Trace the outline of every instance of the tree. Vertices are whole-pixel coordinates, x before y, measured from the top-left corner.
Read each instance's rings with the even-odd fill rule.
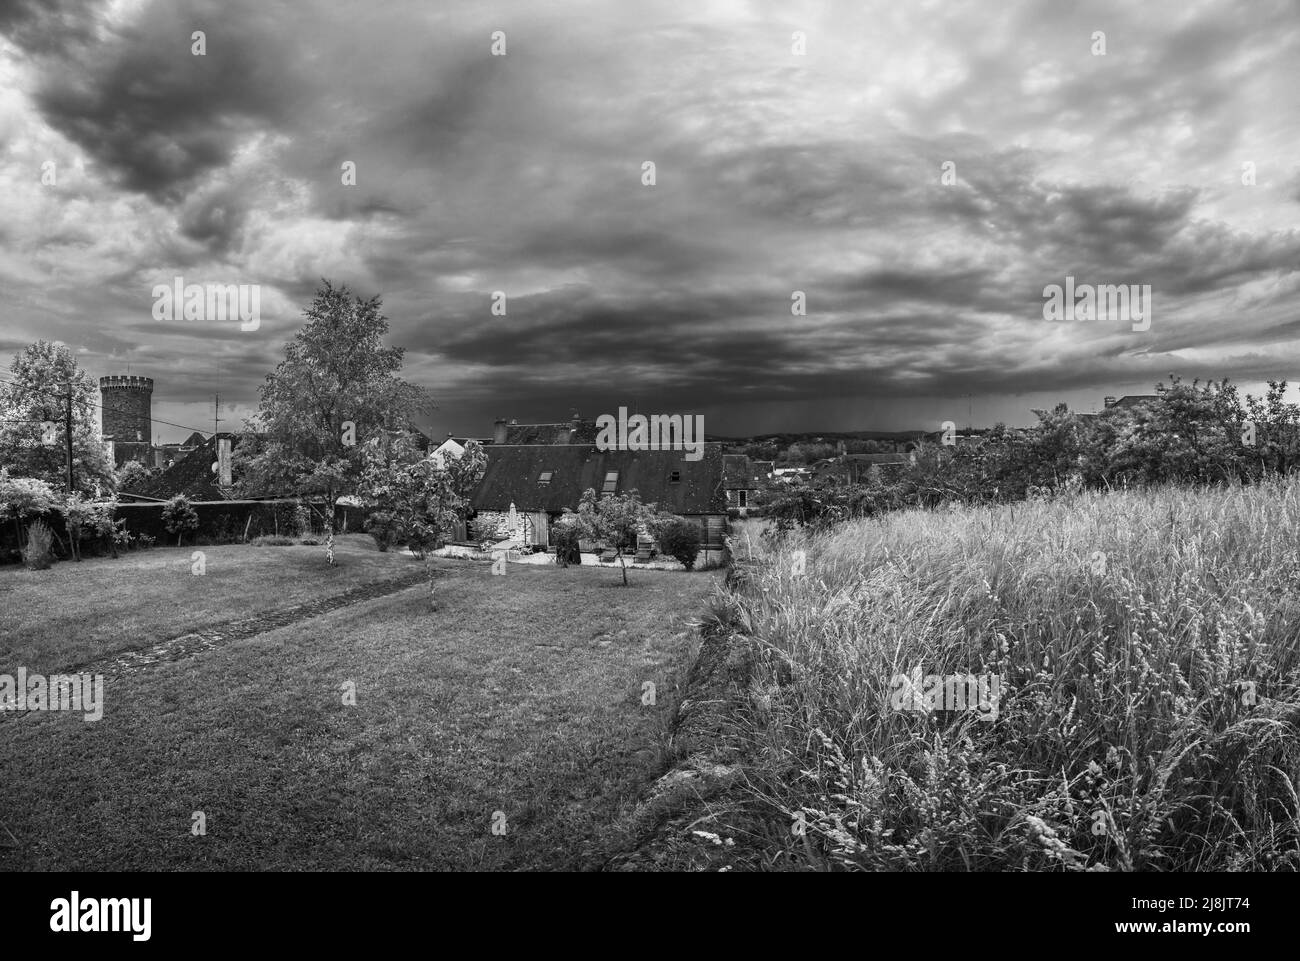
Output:
[[[470,494],[482,477],[487,458],[478,442],[471,442],[460,457],[437,460],[427,456],[410,436],[401,435],[391,438],[372,438],[363,448],[364,464],[357,494],[378,509],[384,525],[419,556],[448,538],[458,522],[463,520],[468,510]]]
[[[84,538],[106,537],[114,558],[118,556],[115,535],[119,526],[114,517],[117,506],[116,499],[93,501],[86,499],[79,492],[65,498],[60,508],[64,515],[70,543],[70,550],[75,561],[81,562],[81,542]]]
[[[1300,462],[1300,405],[1285,402],[1283,398],[1288,385],[1286,381],[1269,381],[1265,398],[1246,396],[1246,412],[1249,423],[1255,426],[1255,446],[1244,453],[1255,474],[1274,473],[1286,474]]]
[[[117,491],[133,491],[137,492],[145,487],[156,477],[158,472],[135,460],[124,463],[116,472],[115,478]]]
[[[15,355],[8,372],[8,383],[0,382],[0,460],[19,476],[42,480],[60,489],[67,486],[67,464],[66,397],[71,383],[72,409],[73,484],[76,490],[93,491],[97,482],[111,488],[114,483],[112,464],[107,457],[97,424],[97,384],[78,366],[71,350],[67,346],[38,340]]]
[[[687,571],[692,570],[702,545],[702,538],[700,526],[676,515],[661,515],[652,527],[655,538],[663,552],[681,562]]]
[[[261,385],[259,410],[234,452],[242,494],[324,497],[331,532],[336,499],[356,490],[364,466],[363,445],[388,430],[407,429],[413,416],[429,403],[424,390],[397,377],[404,350],[382,345],[389,324],[380,311],[380,297],[364,300],[351,294],[346,286],[336,288],[327,280],[304,313],[308,321],[285,348],[285,358]]]
[[[6,468],[0,467],[0,519],[13,519],[19,543],[23,541],[22,524],[27,517],[42,515],[55,509],[59,504],[58,496],[47,482],[37,479],[10,477]]]
[[[623,585],[627,587],[626,563],[624,559],[624,550],[635,547],[641,527],[655,516],[655,504],[641,504],[638,491],[634,490],[619,494],[605,494],[598,497],[594,489],[588,489],[581,497],[577,516],[585,534],[593,540],[602,540],[615,548],[622,569]]]
[[[199,521],[197,513],[183,494],[178,494],[169,500],[165,505],[162,512],[162,518],[167,531],[177,535],[179,547],[184,532],[198,529]]]

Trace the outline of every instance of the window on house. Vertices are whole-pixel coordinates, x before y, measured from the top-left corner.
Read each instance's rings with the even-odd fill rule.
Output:
[[[680,483],[681,479],[681,472],[678,470],[674,470],[670,472],[669,481],[671,483]]]
[[[606,472],[602,489],[602,493],[616,493],[618,475],[617,471]]]
[[[747,491],[742,489],[738,491],[738,506],[742,508],[747,508]]]
[[[550,482],[553,475],[553,471],[542,471],[538,478],[539,485],[549,485]]]

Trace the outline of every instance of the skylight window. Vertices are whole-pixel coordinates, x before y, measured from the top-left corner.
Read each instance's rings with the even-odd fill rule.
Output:
[[[538,485],[549,485],[553,475],[553,471],[542,471],[538,478]]]
[[[606,473],[602,490],[602,493],[615,493],[616,491],[618,476],[618,471],[611,471]]]
[[[670,472],[669,481],[671,483],[680,483],[681,479],[681,472],[678,470],[674,470]]]

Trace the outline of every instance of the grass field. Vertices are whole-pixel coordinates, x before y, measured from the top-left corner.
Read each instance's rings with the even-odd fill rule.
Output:
[[[715,604],[706,630],[753,637],[761,662],[739,712],[737,739],[748,744],[748,786],[703,826],[737,843],[716,853],[734,866],[893,870],[1300,870],[1300,727],[1300,602],[1300,482],[1247,489],[1097,493],[1005,507],[902,512],[843,525],[827,533],[770,540],[755,523],[738,537],[731,590]],[[997,718],[898,697],[900,676],[922,675],[1000,678]]]
[[[337,567],[327,565],[323,546],[255,547],[236,545],[153,549],[123,554],[119,559],[105,557],[56,564],[47,571],[30,571],[20,565],[0,566],[0,667],[19,663],[34,671],[50,672],[203,627],[215,626],[267,610],[316,600],[362,584],[381,581],[410,569],[411,557],[377,551],[367,535],[347,535],[336,539]],[[205,554],[205,574],[193,575],[191,557],[195,549]]]
[[[21,846],[0,851],[0,870],[85,869],[548,869],[595,866],[621,842],[621,819],[662,765],[677,668],[689,666],[692,642],[686,624],[718,581],[712,575],[635,571],[627,589],[609,569],[509,567],[507,576],[490,576],[488,565],[439,561],[438,612],[431,614],[427,586],[370,601],[105,683],[105,717],[94,724],[69,714],[47,713],[0,720],[0,818]],[[188,551],[145,554],[115,562],[150,593],[148,609],[134,622],[163,635],[236,604],[244,617],[257,605],[278,606],[303,593],[327,588],[297,582],[328,575],[314,567],[320,548],[209,548],[207,577],[229,577],[219,592],[188,581]],[[13,588],[31,575],[4,572],[22,612],[6,607],[6,625],[35,624],[65,652],[44,662],[71,657],[82,648],[61,642],[59,631],[103,624],[101,647],[129,643],[108,617],[77,617],[56,605],[53,583],[36,586],[41,601]],[[116,604],[124,583],[85,564],[61,564],[45,575],[83,575],[65,582],[83,613]],[[360,543],[341,558],[351,578],[379,577],[412,558],[365,553]],[[641,704],[645,680],[657,685],[655,706]],[[196,811],[206,817],[206,836],[191,834]],[[344,705],[344,684],[354,685],[356,706]],[[490,831],[497,811],[504,815],[505,834]],[[62,627],[41,623],[45,609]]]

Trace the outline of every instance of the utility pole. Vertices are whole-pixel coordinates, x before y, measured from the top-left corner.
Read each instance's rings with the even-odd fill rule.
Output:
[[[66,436],[67,470],[67,486],[69,497],[73,492],[73,446],[72,433],[73,429],[72,414],[72,383],[70,379],[67,385],[65,430]]]
[[[219,429],[218,427],[219,421],[219,393],[215,395],[214,414],[214,438],[216,437]]]

